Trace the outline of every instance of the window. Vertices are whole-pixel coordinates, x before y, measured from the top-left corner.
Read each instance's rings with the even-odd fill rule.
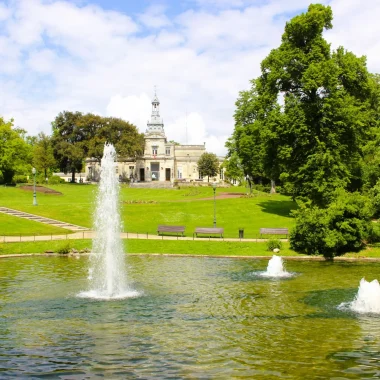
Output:
[[[224,179],[223,174],[223,169],[220,169],[220,179],[223,180]]]
[[[166,155],[170,155],[170,148],[166,148]]]
[[[118,174],[118,167],[116,167],[116,174]]]
[[[182,167],[178,167],[177,170],[177,177],[178,179],[182,179]]]
[[[158,147],[159,146],[152,146],[152,153],[153,155],[157,155]]]

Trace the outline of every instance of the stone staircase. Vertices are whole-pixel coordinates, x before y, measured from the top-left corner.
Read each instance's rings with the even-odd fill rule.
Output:
[[[4,207],[0,207],[0,212],[9,215],[26,219],[58,227],[71,230],[72,231],[86,231],[90,229],[85,227],[74,225],[70,223],[59,221],[52,219],[16,210]]]

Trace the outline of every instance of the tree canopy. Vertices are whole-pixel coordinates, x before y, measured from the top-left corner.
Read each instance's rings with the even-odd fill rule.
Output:
[[[6,122],[0,116],[0,172],[2,173],[3,181],[6,183],[12,183],[15,174],[25,174],[30,172],[32,157],[31,146],[26,141],[26,133],[24,130],[17,128],[13,128],[13,120]]]
[[[241,92],[236,104],[234,137],[237,153],[241,160],[245,173],[251,176],[263,175],[270,179],[281,181],[293,196],[309,199],[313,204],[324,206],[328,204],[337,188],[342,188],[354,191],[360,188],[362,184],[358,178],[363,157],[363,148],[378,126],[376,110],[379,98],[373,77],[367,71],[365,57],[358,57],[341,47],[333,52],[322,35],[324,30],[332,28],[332,11],[330,7],[311,3],[307,12],[295,17],[286,24],[281,45],[271,51],[261,64],[261,76],[251,81],[252,86],[250,90]]]
[[[62,171],[72,173],[72,181],[75,181],[75,173],[82,169],[84,159],[91,156],[100,162],[103,152],[105,142],[112,143],[115,147],[117,154],[122,157],[135,157],[142,154],[144,147],[144,143],[143,134],[140,134],[135,126],[119,118],[105,117],[89,113],[84,115],[80,112],[75,112],[64,111],[57,116],[52,124],[53,130],[52,142],[54,150],[54,155],[58,162]]]
[[[56,167],[56,162],[54,156],[53,148],[51,142],[51,137],[42,132],[39,133],[35,142],[33,146],[33,164],[39,172],[44,172],[44,178],[48,178],[48,171]]]
[[[217,157],[214,153],[210,153],[204,152],[200,157],[197,164],[198,165],[198,169],[202,176],[207,176],[209,182],[209,178],[217,175],[218,174],[219,166],[219,161]]]

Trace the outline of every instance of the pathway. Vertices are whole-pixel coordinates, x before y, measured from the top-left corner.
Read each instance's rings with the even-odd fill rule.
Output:
[[[85,227],[84,227],[65,222],[59,221],[52,219],[16,210],[4,207],[0,207],[0,212],[5,214],[14,216],[34,221],[39,222],[57,227],[68,229],[74,231],[85,231],[90,229]]]
[[[220,242],[224,241],[239,242],[264,242],[269,239],[251,238],[246,238],[242,239],[236,238],[230,238],[200,237],[196,238],[191,236],[167,236],[169,235],[162,236],[145,233],[132,233],[127,232],[119,234],[122,239],[133,239],[156,240],[179,240],[188,241],[192,240],[197,241],[209,241]],[[87,230],[86,232],[85,230],[71,234],[61,235],[52,235],[12,236],[0,236],[0,243],[5,242],[17,242],[63,240],[92,239],[96,236],[96,232]],[[278,239],[285,242],[288,239]]]

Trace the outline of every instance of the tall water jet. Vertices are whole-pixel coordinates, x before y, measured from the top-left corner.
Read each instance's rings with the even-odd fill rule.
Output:
[[[80,293],[80,296],[101,299],[116,299],[137,296],[139,293],[128,288],[125,267],[125,257],[122,241],[120,237],[121,229],[121,220],[119,210],[119,182],[115,172],[115,164],[116,152],[114,146],[106,143],[104,147],[103,157],[101,161],[99,189],[96,201],[96,208],[94,216],[94,228],[96,235],[93,240],[92,251],[90,258],[89,281],[90,291]]]
[[[354,311],[360,313],[380,313],[380,285],[377,279],[369,282],[362,278],[360,282],[359,289],[357,294],[354,300],[349,304],[349,308]]]
[[[285,270],[283,265],[283,261],[281,257],[276,255],[272,255],[274,256],[269,260],[266,272],[261,273],[261,276],[266,277],[290,277],[291,275],[290,273]]]

